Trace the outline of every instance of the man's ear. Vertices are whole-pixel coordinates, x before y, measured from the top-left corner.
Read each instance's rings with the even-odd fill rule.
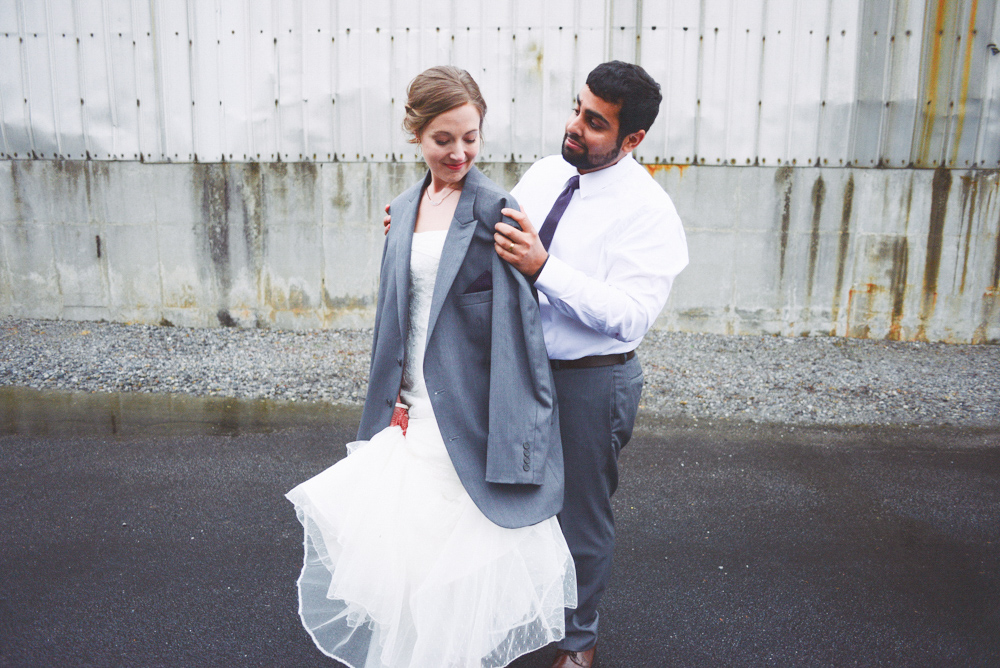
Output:
[[[626,136],[622,145],[622,150],[627,152],[635,149],[641,142],[644,138],[646,134],[645,130],[641,129]]]

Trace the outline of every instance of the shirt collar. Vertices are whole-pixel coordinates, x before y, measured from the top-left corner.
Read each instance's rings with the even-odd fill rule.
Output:
[[[580,198],[585,198],[596,193],[623,178],[627,175],[631,167],[631,163],[635,161],[630,152],[612,166],[595,171],[580,175]]]

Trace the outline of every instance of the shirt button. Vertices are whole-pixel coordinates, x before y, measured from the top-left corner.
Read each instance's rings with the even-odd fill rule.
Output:
[[[526,463],[523,467],[523,470],[527,472],[528,471],[530,470],[530,466],[527,464]]]

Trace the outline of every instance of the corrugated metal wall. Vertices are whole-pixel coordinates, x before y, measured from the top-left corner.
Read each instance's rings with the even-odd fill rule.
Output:
[[[178,161],[417,161],[399,127],[406,82],[423,68],[443,62],[465,67],[477,78],[490,105],[482,160],[527,162],[556,151],[572,97],[593,65],[613,57],[641,63],[664,87],[662,116],[637,154],[648,163],[889,167],[998,167],[1000,155],[1000,1],[989,0],[463,0],[0,0],[0,158]]]

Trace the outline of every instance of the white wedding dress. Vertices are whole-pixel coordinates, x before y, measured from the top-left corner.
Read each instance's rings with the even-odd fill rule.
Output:
[[[438,429],[421,373],[431,298],[446,231],[414,234],[411,261],[410,323],[402,392],[403,401],[410,406],[407,435],[397,426],[388,427],[368,441],[348,444],[348,457],[287,493],[305,530],[305,562],[298,582],[301,620],[321,651],[353,668],[471,668],[505,666],[519,656],[564,637],[564,608],[577,605],[574,564],[555,517],[519,530],[501,528],[486,518],[473,502],[459,480]]]

